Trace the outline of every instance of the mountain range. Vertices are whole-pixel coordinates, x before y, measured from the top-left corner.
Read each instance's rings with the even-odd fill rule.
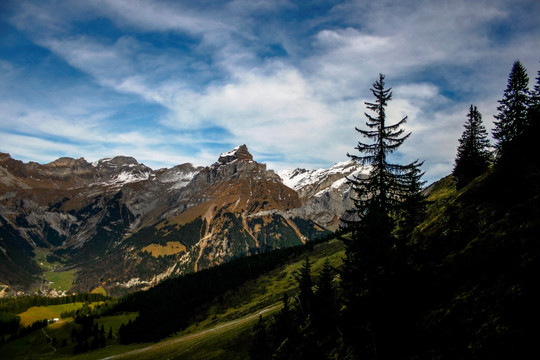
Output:
[[[165,169],[153,170],[131,157],[119,156],[90,163],[83,159],[61,158],[48,164],[28,163],[13,159],[9,154],[0,153],[0,283],[9,286],[10,291],[33,292],[38,289],[43,293],[56,294],[60,288],[50,280],[67,273],[69,292],[102,291],[115,295],[150,287],[168,277],[202,270],[243,256],[301,244],[327,235],[338,228],[343,214],[353,206],[346,177],[367,171],[353,161],[338,163],[329,169],[281,171],[277,173],[254,160],[245,144],[220,155],[215,163],[205,167],[198,167],[188,163]]]

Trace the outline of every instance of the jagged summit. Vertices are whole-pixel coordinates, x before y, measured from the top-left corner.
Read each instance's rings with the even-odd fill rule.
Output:
[[[89,165],[84,158],[75,159],[70,157],[62,157],[54,161],[44,165],[46,167],[79,167],[83,166],[84,167]]]
[[[110,167],[127,166],[135,166],[140,165],[138,161],[135,158],[127,156],[116,156],[112,158],[104,158],[94,162],[91,164],[95,167],[106,166]]]
[[[253,156],[249,152],[247,147],[245,144],[236,147],[229,152],[221,153],[218,159],[218,164],[224,164],[231,163],[238,160],[243,161],[253,161]]]

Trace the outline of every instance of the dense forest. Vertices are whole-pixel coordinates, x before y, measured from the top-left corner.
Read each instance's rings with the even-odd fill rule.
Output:
[[[215,300],[293,259],[303,258],[302,265],[291,280],[297,290],[284,295],[279,313],[260,318],[251,332],[243,334],[250,359],[402,359],[523,358],[535,352],[535,342],[540,332],[536,276],[539,272],[540,196],[540,164],[534,139],[540,131],[540,72],[533,88],[529,89],[528,75],[520,62],[515,61],[495,117],[493,149],[478,108],[472,104],[464,117],[464,130],[459,140],[453,173],[425,189],[421,159],[405,164],[392,163],[390,157],[410,136],[402,129],[407,117],[392,123],[386,116],[386,107],[393,97],[382,73],[372,86],[373,102],[368,102],[365,125],[355,129],[361,138],[349,158],[373,168],[368,177],[349,177],[355,206],[343,220],[344,227],[330,237],[299,246],[250,256],[199,272],[166,280],[149,290],[113,299],[94,294],[85,294],[55,299],[36,297],[0,300],[0,341],[9,341],[48,324],[40,322],[20,330],[18,314],[33,306],[98,301],[102,304],[62,314],[63,318],[72,317],[79,326],[72,336],[76,353],[102,348],[113,334],[97,324],[98,317],[137,312],[137,318],[121,326],[116,335],[122,343],[158,341],[202,320]],[[332,237],[338,237],[345,245],[343,264],[335,268],[328,261],[314,274],[307,252],[317,243],[325,242]]]

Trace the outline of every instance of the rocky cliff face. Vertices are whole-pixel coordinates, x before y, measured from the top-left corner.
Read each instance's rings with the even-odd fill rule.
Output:
[[[15,288],[28,290],[34,281],[39,281],[44,268],[35,262],[37,252],[49,254],[52,266],[58,271],[77,270],[74,291],[90,291],[99,286],[114,294],[150,286],[169,276],[204,269],[244,255],[302,243],[328,233],[325,227],[335,228],[347,204],[347,184],[343,177],[360,170],[353,163],[339,164],[326,171],[298,171],[278,175],[253,159],[246,146],[242,145],[221,155],[215,163],[206,167],[196,167],[190,164],[154,171],[130,157],[115,157],[89,163],[83,159],[61,158],[49,164],[25,163],[12,159],[8,154],[0,154],[0,282]]]

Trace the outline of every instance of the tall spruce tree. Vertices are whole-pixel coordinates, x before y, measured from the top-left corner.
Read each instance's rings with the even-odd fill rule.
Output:
[[[528,88],[529,79],[525,68],[519,60],[514,62],[503,97],[499,102],[498,110],[498,114],[494,116],[496,120],[493,132],[493,138],[497,141],[496,147],[498,159],[504,156],[509,147],[512,148],[512,144],[516,139],[525,134],[529,122],[528,111],[531,101],[531,95]]]
[[[538,75],[536,79],[536,83],[532,92],[530,104],[528,110],[528,123],[523,135],[518,140],[513,151],[515,154],[509,158],[507,162],[516,169],[519,165],[521,171],[527,169],[530,174],[538,174],[538,170],[540,169],[540,159],[537,155],[538,150],[536,145],[537,139],[536,140],[537,135],[540,131],[540,71],[538,71]],[[534,186],[539,183],[537,177],[533,177],[530,182]]]
[[[476,106],[471,104],[464,127],[465,129],[459,141],[453,174],[458,188],[465,186],[472,180],[486,171],[489,165],[490,153],[488,149],[490,145],[487,132],[483,124],[481,115]]]
[[[367,107],[374,115],[365,113],[367,130],[355,128],[369,143],[359,141],[355,148],[361,155],[346,154],[361,164],[370,166],[370,172],[367,177],[355,176],[349,179],[355,195],[354,200],[355,208],[351,211],[359,221],[349,223],[349,227],[352,231],[352,238],[346,242],[344,263],[341,272],[343,295],[345,310],[343,314],[344,334],[347,352],[344,356],[352,358],[386,356],[391,356],[392,346],[387,343],[396,340],[395,332],[400,329],[398,296],[394,292],[401,257],[396,251],[395,224],[400,212],[403,200],[407,198],[410,184],[410,176],[418,164],[414,163],[406,165],[393,164],[389,162],[387,156],[396,150],[411,134],[406,134],[402,126],[406,122],[407,116],[391,126],[387,123],[386,108],[392,97],[391,88],[385,90],[384,75],[379,74],[379,80],[372,84],[371,91],[375,98],[375,103],[365,102]]]
[[[298,315],[303,321],[310,315],[312,311],[313,291],[313,283],[311,271],[311,264],[308,256],[306,258],[300,269],[294,276],[300,290],[300,293],[298,297]]]
[[[533,92],[531,102],[533,107],[537,108],[540,107],[540,71],[537,72],[536,82]]]
[[[354,176],[350,179],[353,189],[357,196],[354,200],[355,211],[360,220],[376,215],[381,218],[381,224],[385,223],[387,229],[392,228],[393,224],[390,218],[397,208],[402,196],[406,191],[406,174],[410,167],[387,162],[387,156],[394,151],[409,137],[410,133],[404,135],[405,130],[401,126],[406,122],[407,117],[392,125],[387,125],[386,114],[386,107],[392,98],[391,88],[385,90],[384,75],[379,73],[379,80],[372,84],[371,92],[375,97],[375,103],[365,102],[366,107],[374,112],[376,116],[365,113],[367,130],[355,128],[362,136],[373,142],[367,143],[359,141],[355,149],[359,151],[361,155],[352,155],[348,153],[347,156],[363,165],[371,166],[370,175],[366,178],[359,176]]]

